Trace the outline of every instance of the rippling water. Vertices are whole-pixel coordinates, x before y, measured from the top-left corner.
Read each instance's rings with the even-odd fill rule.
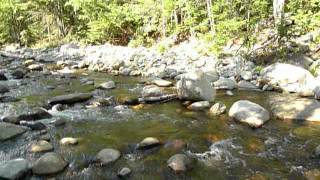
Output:
[[[255,130],[231,120],[225,115],[218,117],[210,117],[204,112],[192,112],[185,109],[180,102],[170,102],[163,104],[145,105],[138,108],[114,106],[86,109],[84,104],[77,104],[64,111],[55,113],[53,119],[41,120],[46,123],[54,119],[63,118],[67,120],[67,125],[56,128],[49,124],[49,132],[56,152],[60,153],[71,165],[57,177],[63,179],[116,179],[117,171],[122,167],[128,167],[133,171],[131,179],[247,179],[261,177],[276,179],[288,178],[297,179],[301,178],[304,171],[319,167],[319,160],[312,156],[313,149],[320,143],[320,124],[310,124],[294,122],[281,121],[274,118],[261,128]],[[126,96],[137,96],[143,86],[139,83],[142,79],[129,77],[117,77],[99,73],[92,73],[87,76],[79,74],[74,77],[59,78],[55,76],[45,76],[36,73],[33,77],[20,81],[8,81],[13,90],[7,94],[22,99],[18,102],[0,104],[0,111],[3,115],[8,114],[24,112],[33,107],[46,107],[47,100],[53,96],[77,92],[89,92],[94,91],[95,96],[107,97],[112,95],[117,101]],[[37,136],[35,132],[28,132],[23,135],[12,140],[1,143],[0,152],[0,162],[18,157],[23,157],[34,161],[42,154],[31,154],[27,150],[31,143],[35,141]],[[193,169],[185,174],[176,175],[171,173],[166,166],[166,161],[175,153],[185,153],[198,160]],[[246,99],[260,104],[269,109],[267,100],[271,93],[236,91],[234,96],[228,96],[223,92],[218,92],[217,101],[224,102],[229,108],[233,102],[242,99]],[[115,148],[120,150],[123,154],[120,160],[108,167],[99,167],[90,163],[98,151],[104,148]],[[161,147],[143,152],[135,150],[134,146],[147,136],[157,137],[165,144]],[[94,80],[97,84],[109,80],[114,80],[117,84],[117,88],[113,90],[96,90],[93,86],[80,83],[81,78],[88,78]],[[82,138],[77,146],[59,146],[59,139],[67,136]]]

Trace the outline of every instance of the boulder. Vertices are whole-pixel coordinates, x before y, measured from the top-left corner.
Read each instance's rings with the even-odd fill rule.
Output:
[[[52,151],[53,150],[53,146],[48,142],[44,140],[41,140],[37,141],[38,142],[32,144],[30,148],[30,152],[37,153],[41,152],[45,152]]]
[[[234,119],[240,122],[245,123],[252,127],[257,127],[255,128],[262,126],[265,122],[269,120],[270,118],[269,112],[266,110],[261,106],[255,103],[251,102],[247,100],[239,100],[232,105],[229,111],[229,116]]]
[[[187,107],[189,110],[198,111],[204,110],[210,107],[210,103],[207,101],[198,101],[200,102],[195,102],[191,104]]]
[[[269,102],[272,111],[275,116],[280,119],[289,120],[296,120],[311,121],[315,121],[320,122],[320,102],[316,100],[313,99],[303,98],[292,96],[286,95],[288,96],[279,96],[281,95],[277,96],[270,97]]]
[[[0,179],[7,179],[11,180],[22,179],[26,173],[30,170],[30,166],[28,161],[24,159],[18,158],[20,159],[16,159],[1,163],[0,166]]]
[[[22,134],[26,132],[27,128],[26,128],[22,126],[18,126],[13,124],[2,122],[0,122],[0,142],[3,141],[13,138]]]
[[[278,63],[271,65],[263,69],[261,75],[263,80],[268,82],[268,84],[273,86],[277,86],[284,90],[284,91],[291,92],[298,92],[305,91],[312,92],[318,85],[319,87],[319,83],[309,71],[301,67],[288,64]]]
[[[103,83],[98,86],[98,88],[105,89],[114,89],[116,86],[114,81],[110,81]]]
[[[148,137],[144,139],[138,144],[137,145],[136,149],[141,150],[145,149],[149,149],[159,145],[161,144],[159,140],[156,138],[152,137]]]
[[[55,174],[59,172],[63,171],[68,164],[59,154],[53,152],[49,152],[40,157],[35,163],[32,168],[33,173],[37,175],[46,175]]]
[[[191,159],[187,156],[183,154],[177,154],[169,158],[169,160],[167,162],[167,166],[176,173],[181,173],[191,169],[192,167],[192,159]]]
[[[210,108],[209,113],[210,115],[215,116],[220,115],[224,113],[225,113],[226,109],[226,106],[224,104],[220,103],[216,103]]]
[[[154,85],[148,85],[150,86],[146,86],[142,89],[141,93],[142,97],[153,97],[162,96],[164,94],[162,88],[159,87]]]
[[[120,151],[113,149],[107,148],[105,149],[104,149],[100,151],[99,152],[96,157],[96,158],[101,165],[107,165],[116,161],[120,158],[121,154]]]
[[[236,88],[237,86],[237,84],[235,80],[228,78],[220,77],[218,81],[214,82],[214,85],[215,89],[220,89],[231,90]]]
[[[181,80],[178,81],[176,87],[177,85],[177,91],[179,98],[183,100],[200,101],[207,101],[211,102],[214,101],[216,93],[215,89],[210,85],[210,80],[212,80],[212,78],[202,72],[198,71],[196,72],[192,72],[185,74],[181,76]]]
[[[81,102],[89,100],[93,95],[90,93],[74,93],[76,94],[71,94],[58,96],[54,97],[47,102],[51,105],[60,104],[73,104],[79,102]]]

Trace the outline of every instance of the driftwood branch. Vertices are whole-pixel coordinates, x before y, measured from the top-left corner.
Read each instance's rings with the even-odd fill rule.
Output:
[[[160,96],[154,97],[146,97],[138,98],[138,102],[141,103],[146,103],[146,104],[150,103],[154,103],[161,102],[161,103],[171,101],[176,99],[179,97],[175,94],[169,94],[167,95]]]

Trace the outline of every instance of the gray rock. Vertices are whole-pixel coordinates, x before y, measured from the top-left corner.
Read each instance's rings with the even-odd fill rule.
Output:
[[[314,153],[316,157],[320,157],[320,145],[318,145],[315,149]]]
[[[249,126],[257,128],[257,127],[261,127],[264,123],[270,119],[270,116],[268,111],[266,110],[261,106],[255,103],[245,100],[242,100],[235,102],[231,107],[229,111],[229,116],[234,119],[240,122],[248,124]]]
[[[3,94],[9,92],[9,88],[8,87],[4,85],[0,85],[0,94]]]
[[[28,127],[32,130],[42,130],[47,128],[42,122],[26,121],[20,121],[20,125],[23,125]]]
[[[178,81],[176,87],[177,85],[177,91],[179,98],[183,100],[200,101],[207,101],[211,102],[214,101],[216,93],[215,89],[210,85],[210,80],[212,80],[213,79],[202,72],[198,71],[199,72],[193,72],[185,74],[181,76],[181,80]]]
[[[154,80],[153,83],[154,84],[160,87],[168,87],[172,85],[172,82],[166,80],[160,79],[156,79],[158,80]]]
[[[114,89],[116,86],[114,81],[110,81],[103,83],[98,86],[99,88],[104,89]]]
[[[49,152],[40,157],[35,163],[32,168],[33,173],[37,175],[46,175],[55,174],[59,172],[63,171],[68,164],[59,154],[53,152]]]
[[[62,118],[49,122],[52,124],[57,127],[60,126],[62,126],[66,124],[66,120]]]
[[[12,73],[12,77],[15,79],[20,79],[24,78],[24,77],[26,74],[27,73],[26,70],[20,69],[18,69],[13,72]]]
[[[22,134],[26,132],[27,128],[20,126],[15,125],[13,124],[2,122],[0,122],[0,142],[3,141],[13,138]]]
[[[96,158],[101,165],[107,165],[116,161],[120,158],[121,154],[120,151],[113,149],[107,148],[102,150],[97,154]]]
[[[48,102],[50,105],[61,104],[74,104],[74,103],[86,101],[90,99],[93,95],[90,93],[74,93],[76,94],[72,94],[57,96],[49,100]]]
[[[171,169],[176,173],[181,173],[191,169],[192,167],[192,159],[191,159],[187,156],[183,154],[177,154],[173,156],[167,161],[167,166]]]
[[[204,110],[210,107],[210,103],[207,101],[198,101],[200,102],[195,102],[191,104],[187,107],[189,110],[198,111]]]
[[[45,152],[52,151],[53,150],[53,146],[48,142],[44,140],[41,140],[37,141],[38,142],[32,144],[30,148],[30,152],[37,153],[41,152]]]
[[[312,99],[296,97],[288,95],[282,97],[278,96],[270,97],[269,102],[272,111],[275,116],[280,119],[291,120],[313,121],[319,122],[320,120],[320,102],[316,100]]]
[[[252,80],[253,79],[253,75],[251,71],[245,71],[240,74],[240,75],[243,80],[248,81]]]
[[[38,64],[31,64],[33,65],[29,65],[28,68],[29,70],[34,71],[42,71],[43,69],[42,65]]]
[[[0,179],[5,179],[14,180],[23,178],[25,174],[29,171],[30,171],[30,167],[28,161],[24,159],[14,159],[0,164]]]
[[[231,96],[233,96],[234,95],[232,91],[228,90],[226,91],[226,95]]]
[[[209,113],[210,115],[217,116],[222,114],[225,113],[226,109],[226,106],[224,104],[220,103],[217,103],[215,104],[210,108]]]
[[[162,88],[159,87],[154,85],[148,85],[150,86],[146,86],[142,89],[141,93],[142,97],[153,97],[162,96],[164,94]]]
[[[206,71],[203,73],[205,73],[207,78],[210,83],[211,81],[211,83],[216,81],[219,80],[219,76],[218,72],[214,71]]]
[[[257,90],[258,88],[258,87],[250,82],[242,80],[243,81],[238,82],[238,87],[239,89],[250,90]]]
[[[320,86],[317,86],[313,91],[315,99],[320,100]]]
[[[152,137],[148,137],[144,139],[138,144],[137,145],[136,149],[140,149],[139,150],[152,148],[161,144],[159,140],[156,138]]]
[[[63,105],[61,104],[56,104],[50,109],[55,112],[62,111],[65,109]]]
[[[232,90],[236,88],[237,86],[236,82],[233,80],[229,78],[220,77],[220,79],[218,81],[214,82],[214,85],[215,89],[221,89]]]
[[[128,177],[131,173],[131,169],[130,169],[126,167],[125,167],[121,169],[120,170],[117,175],[119,176],[117,177],[125,178],[123,177]]]
[[[16,124],[20,124],[18,123],[23,120],[26,121],[31,121],[50,118],[52,117],[52,115],[48,113],[45,109],[41,108],[32,108],[34,109],[30,109],[28,112],[16,115],[12,115],[1,117],[2,121]]]

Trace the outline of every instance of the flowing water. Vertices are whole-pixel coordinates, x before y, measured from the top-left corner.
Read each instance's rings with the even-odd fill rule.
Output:
[[[251,129],[245,125],[234,122],[225,114],[218,117],[212,117],[203,112],[193,112],[186,109],[179,101],[131,107],[117,106],[111,106],[92,108],[86,108],[84,103],[79,103],[61,112],[55,113],[53,118],[41,121],[48,122],[54,119],[63,118],[67,120],[66,126],[55,127],[49,124],[49,132],[56,152],[60,153],[70,164],[63,173],[57,175],[57,179],[117,179],[117,172],[122,167],[128,167],[133,171],[129,179],[281,179],[285,178],[298,179],[303,179],[303,172],[319,167],[319,160],[312,156],[313,149],[320,143],[320,124],[310,124],[272,119],[260,129]],[[104,97],[113,96],[117,102],[127,96],[139,96],[144,80],[139,78],[115,76],[99,73],[79,74],[72,76],[61,77],[36,73],[21,81],[8,81],[13,89],[6,95],[11,95],[21,99],[19,102],[1,103],[0,112],[6,114],[21,112],[33,107],[46,107],[48,98],[58,95],[76,92],[94,92],[95,96],[100,96]],[[42,155],[28,152],[28,147],[40,136],[30,131],[19,137],[0,144],[0,161],[21,157],[34,161]],[[233,96],[228,96],[222,91],[217,93],[217,101],[225,103],[228,108],[237,100],[246,99],[257,103],[269,109],[267,100],[273,93],[245,91],[235,91]],[[193,169],[186,173],[177,175],[172,173],[166,166],[166,161],[175,153],[185,153],[197,159]],[[115,148],[122,152],[122,158],[115,163],[102,168],[90,162],[99,150],[105,148]],[[136,144],[146,137],[158,137],[163,142],[162,146],[146,151],[135,151]],[[79,81],[85,78],[93,79],[97,84],[113,79],[117,84],[117,88],[112,90],[97,90],[91,85],[85,85]],[[74,137],[81,138],[79,144],[75,146],[60,146],[58,142],[63,137]],[[42,177],[32,177],[37,180]]]

